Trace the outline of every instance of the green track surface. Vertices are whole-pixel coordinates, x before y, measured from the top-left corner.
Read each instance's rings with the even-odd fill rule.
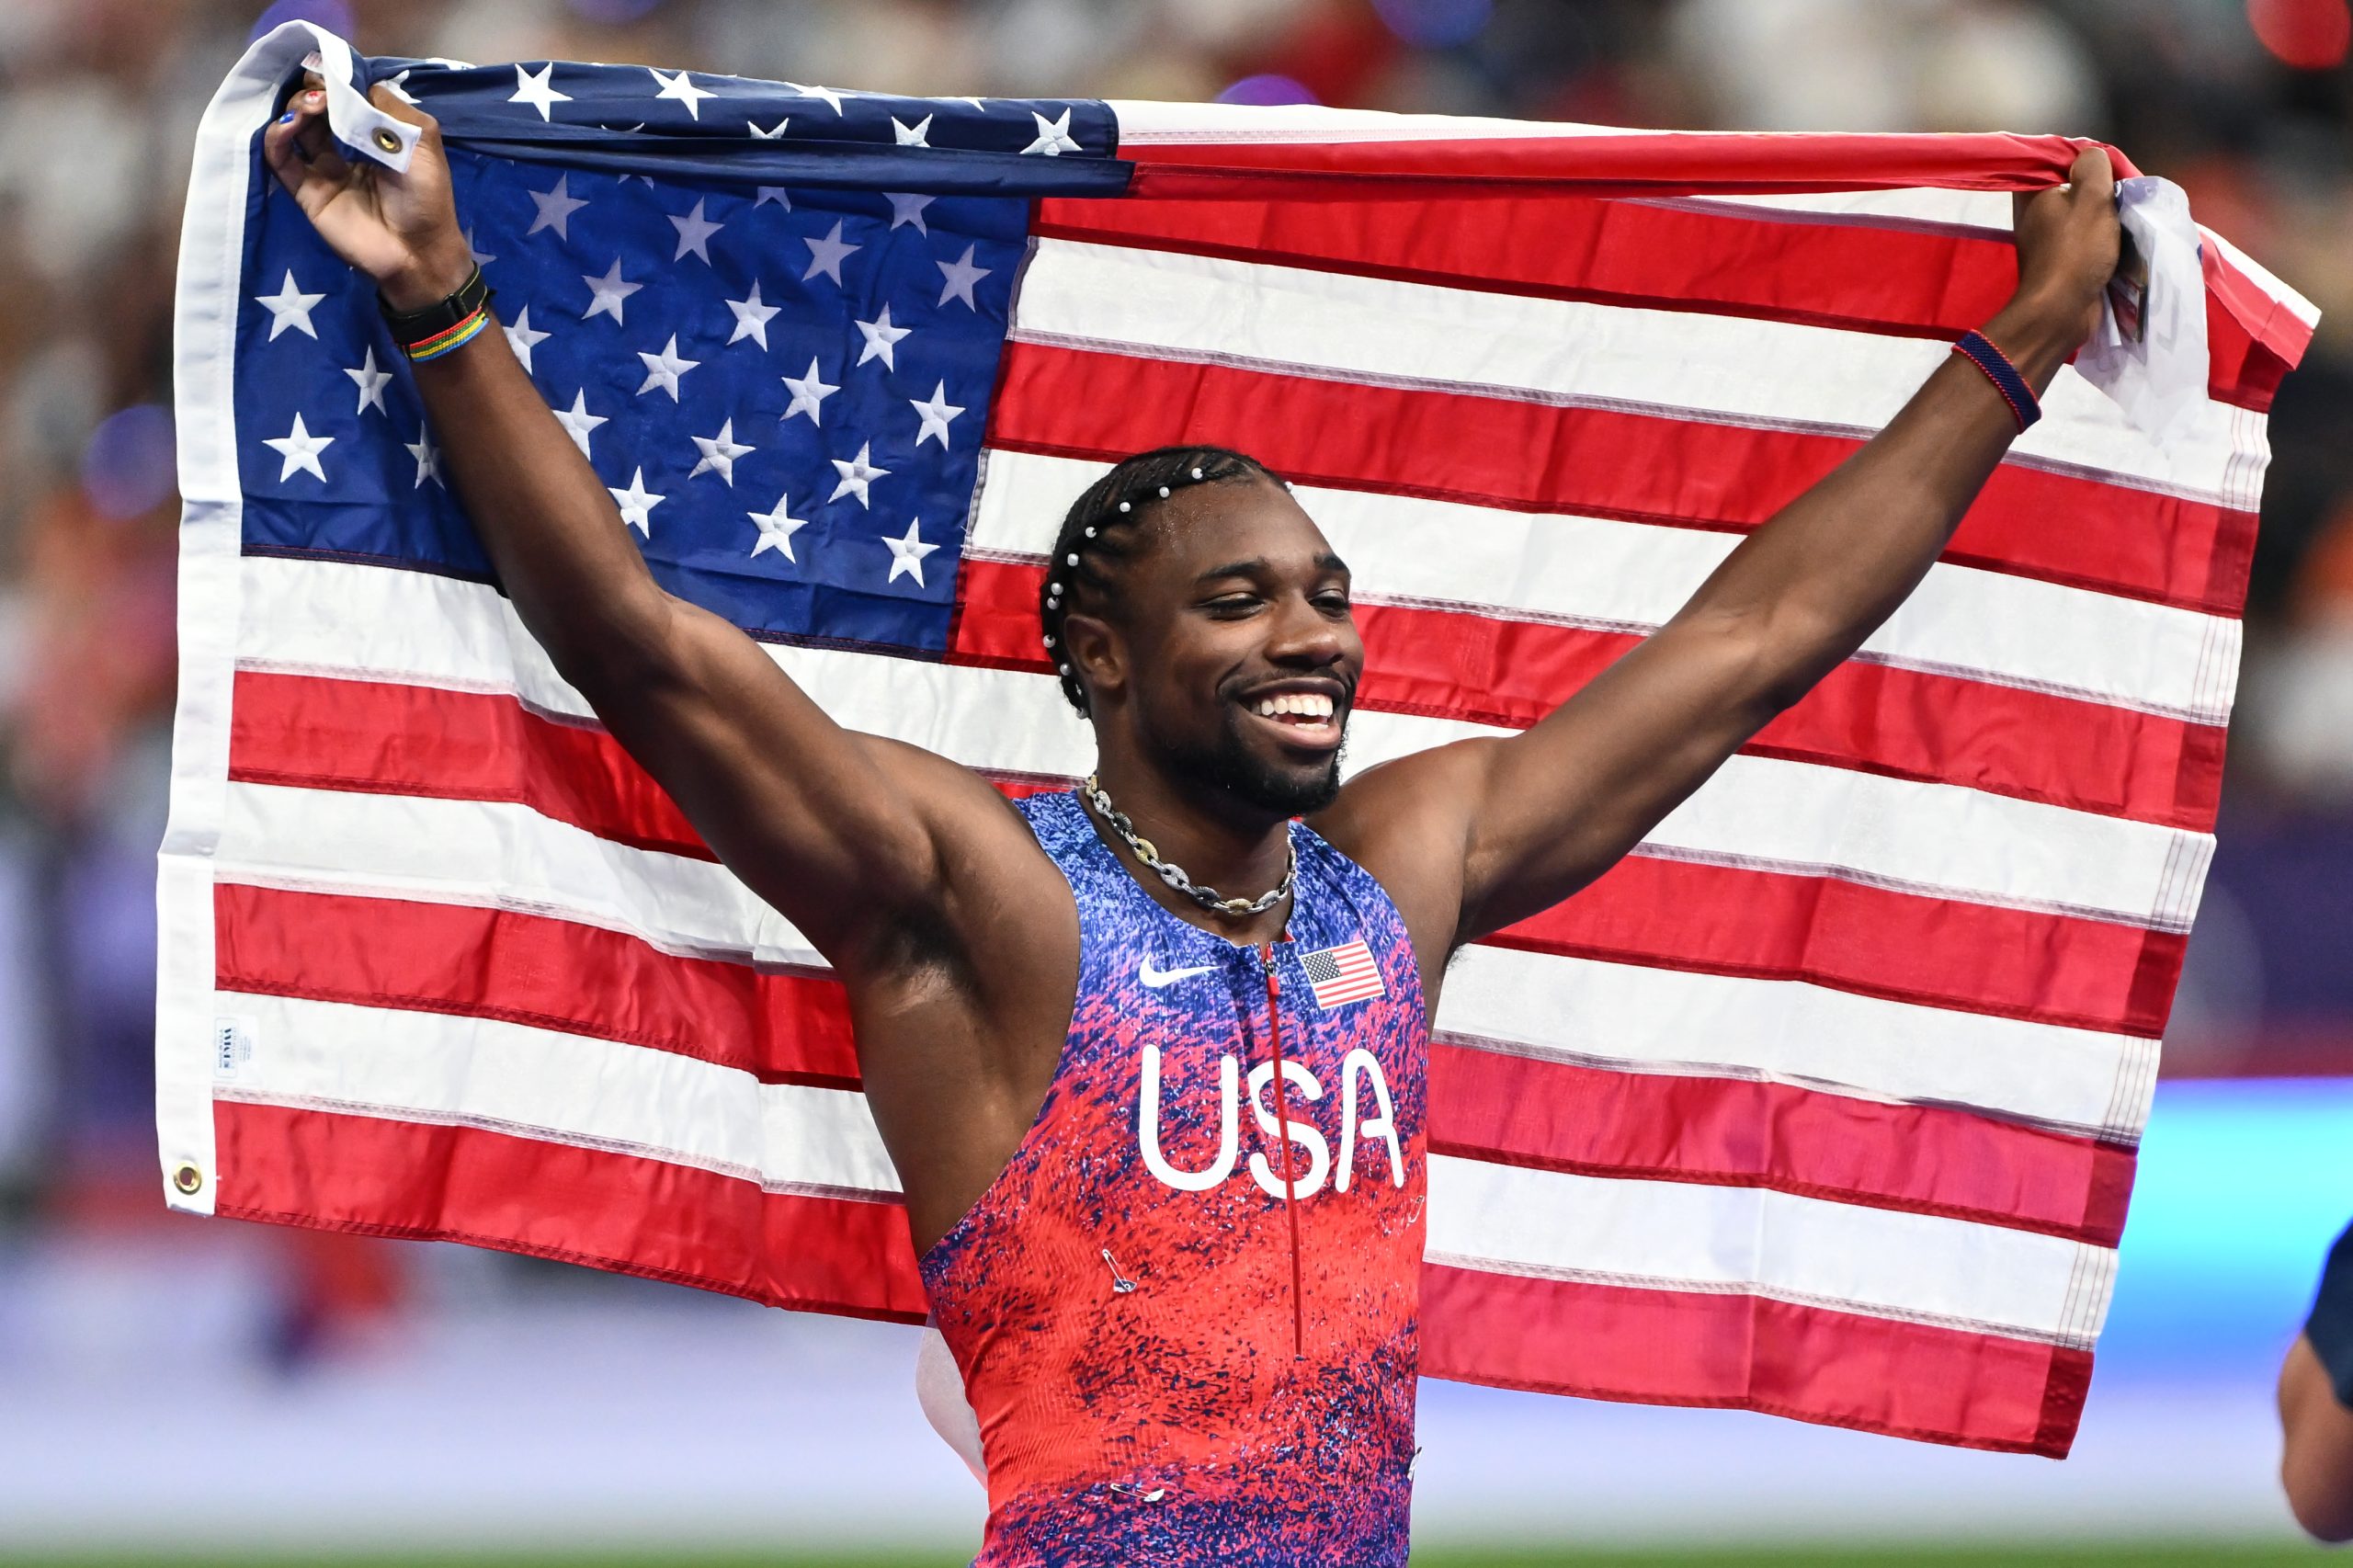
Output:
[[[2333,1559],[2331,1553],[2293,1544],[2150,1543],[2084,1545],[2015,1544],[1953,1548],[1918,1547],[1790,1547],[1596,1552],[1540,1549],[1483,1551],[1438,1549],[1414,1554],[1418,1568],[2256,1568],[2294,1564],[2313,1568]],[[224,1555],[180,1555],[161,1553],[16,1554],[0,1551],[0,1568],[955,1568],[963,1559],[934,1553],[873,1554],[847,1551],[820,1554],[779,1551],[774,1553],[323,1553],[275,1551]],[[2334,1560],[2353,1568],[2353,1551]]]

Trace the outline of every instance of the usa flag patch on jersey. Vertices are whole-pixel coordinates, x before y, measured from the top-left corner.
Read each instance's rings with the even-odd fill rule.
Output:
[[[1324,1009],[1385,995],[1385,986],[1372,954],[1361,939],[1336,947],[1305,953],[1300,958],[1318,1006]]]

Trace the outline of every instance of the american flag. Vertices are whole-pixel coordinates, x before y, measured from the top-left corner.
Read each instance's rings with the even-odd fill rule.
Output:
[[[1302,968],[1310,979],[1313,996],[1319,1008],[1330,1008],[1382,995],[1386,993],[1381,974],[1367,943],[1358,940],[1300,955]]]
[[[303,56],[400,87],[444,120],[461,206],[515,351],[603,477],[661,581],[735,620],[845,724],[934,747],[1020,792],[1083,776],[1092,749],[1042,661],[1034,608],[1044,551],[1067,501],[1120,455],[1176,439],[1235,444],[1282,472],[1354,569],[1370,660],[1352,731],[1355,765],[1532,722],[1669,615],[1741,536],[1865,440],[2013,284],[2007,190],[2056,178],[2074,151],[2058,139],[1668,134],[1297,108],[901,98],[630,67],[359,61],[299,23],[261,40],[224,84],[199,131],[182,256],[176,373],[187,507],[174,806],[161,866],[160,1146],[168,1200],[183,1210],[528,1251],[800,1307],[916,1322],[925,1311],[893,1175],[864,1105],[841,992],[802,938],[726,873],[523,633],[461,517],[369,289],[329,255],[257,163],[258,134]],[[2312,308],[2217,236],[2205,236],[2209,396],[2162,449],[2067,371],[1919,591],[1874,639],[1585,893],[1463,952],[1433,1042],[1423,1368],[1430,1375],[1604,1398],[1730,1406],[1987,1449],[2064,1453],[2084,1401],[2165,1021],[2208,858],[2272,392],[2312,334]]]

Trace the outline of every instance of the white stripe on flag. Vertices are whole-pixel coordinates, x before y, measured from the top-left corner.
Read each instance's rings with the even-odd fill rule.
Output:
[[[1492,1271],[1656,1289],[1723,1290],[2087,1347],[2104,1318],[2116,1257],[2110,1250],[2026,1231],[1745,1187],[1592,1177],[1434,1155],[1429,1158],[1428,1261]]]
[[[214,1087],[222,1097],[431,1123],[465,1125],[693,1166],[757,1183],[766,1189],[895,1199],[901,1188],[862,1094],[851,1090],[761,1083],[743,1071],[670,1052],[495,1020],[223,991],[219,1010],[253,1020],[253,1054]]]

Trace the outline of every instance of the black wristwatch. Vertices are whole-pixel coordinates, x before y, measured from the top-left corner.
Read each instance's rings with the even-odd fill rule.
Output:
[[[449,332],[488,303],[493,295],[478,264],[458,290],[441,301],[415,311],[394,312],[379,294],[378,305],[397,344],[405,350]]]
[[[2326,1370],[2339,1402],[2353,1410],[2353,1228],[2348,1228],[2332,1250],[2306,1329],[2307,1336]]]

